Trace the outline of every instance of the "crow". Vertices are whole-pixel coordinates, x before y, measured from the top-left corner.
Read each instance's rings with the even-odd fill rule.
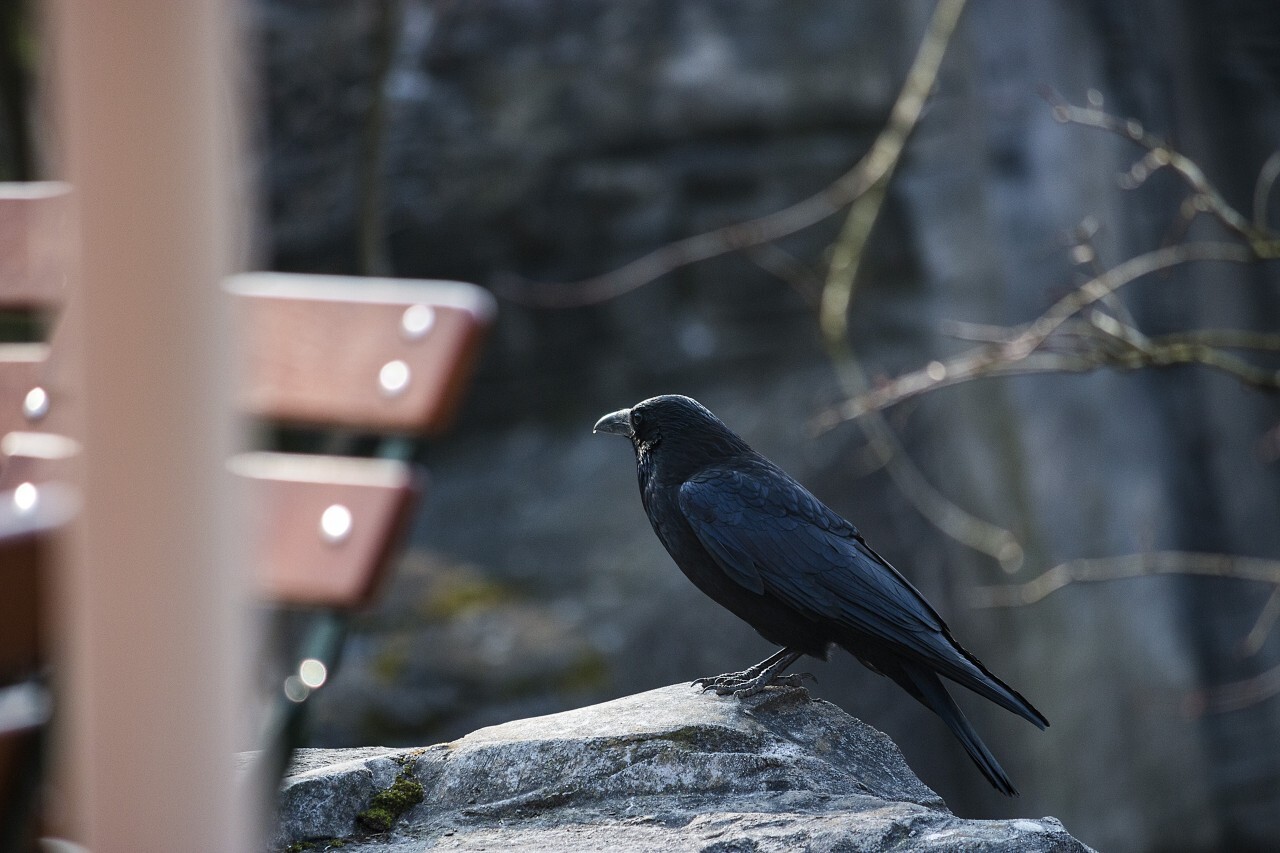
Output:
[[[1045,717],[955,640],[944,621],[913,585],[868,545],[857,529],[739,437],[708,409],[689,397],[665,394],[601,417],[592,431],[628,436],[635,451],[641,500],[652,527],[679,568],[699,589],[782,649],[745,671],[699,679],[693,684],[721,695],[752,696],[770,684],[800,685],[802,676],[782,673],[805,654],[825,661],[832,645],[842,647],[874,672],[889,677],[943,720],[990,783],[1005,796],[1017,796],[1016,789],[944,686],[941,675],[1044,729],[1049,725]]]

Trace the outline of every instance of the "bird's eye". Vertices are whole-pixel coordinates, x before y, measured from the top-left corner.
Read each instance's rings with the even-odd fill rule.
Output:
[[[631,416],[632,420],[634,426],[640,426],[643,422],[643,414],[639,412],[633,412]]]

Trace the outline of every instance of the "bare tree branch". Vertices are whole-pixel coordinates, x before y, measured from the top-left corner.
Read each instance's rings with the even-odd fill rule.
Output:
[[[1280,615],[1280,586],[1277,586],[1268,598],[1260,612],[1253,626],[1241,643],[1241,653],[1245,656],[1252,656],[1258,653]]]
[[[833,250],[821,306],[820,321],[824,335],[829,341],[842,340],[847,328],[847,314],[865,246],[883,203],[883,194],[895,170],[906,142],[916,125],[937,76],[937,72],[965,4],[964,0],[940,0],[907,77],[891,112],[889,121],[864,159],[869,165],[868,172],[875,176],[859,199],[865,201],[852,207]],[[873,198],[865,198],[874,190]]]
[[[1257,257],[1249,246],[1222,242],[1197,242],[1166,247],[1132,258],[1081,285],[1056,302],[1037,319],[1019,328],[979,327],[983,337],[993,343],[971,349],[944,362],[938,360],[869,391],[858,394],[816,420],[817,429],[829,429],[837,423],[879,411],[929,391],[981,377],[1054,371],[1075,372],[1107,366],[1130,368],[1200,362],[1232,374],[1251,385],[1272,390],[1280,387],[1278,373],[1255,367],[1225,353],[1204,340],[1196,340],[1194,331],[1150,340],[1140,333],[1129,339],[1133,351],[1129,354],[1117,351],[1076,351],[1065,354],[1045,352],[1046,342],[1080,312],[1140,278],[1187,263],[1202,261],[1250,262]],[[1250,344],[1269,344],[1270,336],[1254,338],[1240,331],[1232,342],[1217,345],[1250,348]]]
[[[861,394],[869,387],[867,376],[848,335],[848,314],[867,243],[882,208],[886,191],[906,143],[918,121],[964,4],[963,0],[941,0],[936,10],[887,123],[867,156],[879,176],[852,204],[833,250],[820,300],[819,322],[825,346],[846,396]],[[924,517],[951,537],[994,558],[1009,572],[1019,568],[1025,552],[1011,532],[973,515],[940,493],[909,457],[896,434],[882,416],[876,414],[858,423],[897,487]]]
[[[970,602],[974,607],[989,608],[1019,607],[1033,604],[1074,583],[1086,583],[1171,574],[1232,578],[1275,585],[1253,626],[1241,643],[1241,653],[1248,657],[1257,653],[1280,616],[1280,561],[1224,554],[1189,552],[1149,552],[1121,556],[1067,561],[1024,583],[983,586],[970,590]],[[1183,708],[1189,716],[1195,717],[1238,710],[1280,694],[1280,665],[1243,680],[1192,691],[1184,697]]]
[[[1259,333],[1236,329],[1200,329],[1168,334],[1154,339],[1172,344],[1176,342],[1229,349],[1244,349],[1262,351],[1280,351],[1280,335],[1276,334]]]
[[[1280,585],[1280,561],[1266,559],[1214,553],[1165,551],[1139,553],[1114,557],[1070,560],[1055,566],[1032,580],[1021,583],[978,587],[971,591],[971,604],[982,608],[1017,607],[1035,603],[1073,583],[1086,583],[1165,574],[1177,574],[1235,578]]]
[[[750,260],[762,269],[788,284],[811,305],[816,308],[821,293],[822,281],[817,271],[811,266],[776,244],[768,243],[746,249],[744,253]]]
[[[1080,107],[1063,102],[1055,93],[1047,92],[1046,97],[1053,103],[1053,117],[1062,122],[1103,129],[1121,136],[1146,149],[1146,154],[1122,177],[1121,185],[1129,189],[1141,186],[1151,174],[1162,169],[1170,169],[1180,176],[1194,192],[1191,201],[1194,210],[1210,214],[1244,239],[1260,258],[1280,257],[1280,236],[1266,230],[1263,217],[1256,216],[1252,222],[1233,208],[1208,180],[1199,165],[1157,137],[1148,133],[1140,122],[1134,119],[1121,119],[1105,112],[1097,106]],[[1264,184],[1268,190],[1273,177],[1264,182],[1261,174],[1255,196],[1255,213],[1260,195],[1265,199]]]
[[[1271,191],[1276,180],[1280,173],[1280,151],[1275,151],[1265,162],[1260,170],[1255,186],[1253,205],[1253,225],[1257,230],[1265,232],[1270,230],[1267,219],[1267,209]]]
[[[1246,708],[1280,694],[1280,665],[1262,671],[1255,676],[1234,682],[1193,691],[1186,697],[1184,708],[1188,716],[1196,718],[1209,714],[1225,713]]]
[[[1170,246],[1129,259],[1101,275],[1091,279],[1059,300],[1031,324],[1010,346],[1010,354],[1015,356],[1033,351],[1061,324],[1084,308],[1102,299],[1141,277],[1187,263],[1201,261],[1219,261],[1245,263],[1255,260],[1257,256],[1250,248],[1225,242],[1199,242]]]

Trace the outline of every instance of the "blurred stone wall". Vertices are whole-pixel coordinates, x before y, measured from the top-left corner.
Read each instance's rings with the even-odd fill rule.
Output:
[[[1044,734],[984,703],[964,703],[1024,795],[1010,803],[991,792],[941,724],[897,689],[842,655],[814,666],[818,693],[893,735],[918,773],[961,815],[1058,815],[1077,837],[1104,850],[1264,849],[1280,835],[1280,698],[1262,693],[1234,711],[1197,716],[1187,700],[1194,690],[1257,676],[1280,665],[1280,631],[1249,656],[1240,649],[1270,590],[1243,582],[1170,576],[1073,586],[1025,609],[973,610],[972,586],[1028,579],[1065,559],[1178,549],[1280,558],[1280,498],[1275,459],[1260,452],[1259,438],[1278,421],[1277,400],[1202,369],[1027,378],[964,384],[895,409],[890,418],[925,473],[953,501],[1017,534],[1027,556],[1014,576],[930,526],[867,457],[856,426],[813,437],[810,419],[839,395],[819,344],[811,297],[737,255],[686,268],[608,304],[546,311],[507,302],[458,428],[430,449],[433,487],[392,590],[353,639],[342,671],[320,699],[317,744],[413,744],[455,737],[479,725],[564,708],[733,668],[765,656],[771,648],[687,584],[653,537],[639,505],[630,450],[619,440],[589,434],[596,416],[659,392],[691,393],[854,522],[936,603],[964,643],[1044,711],[1054,725]],[[387,243],[394,274],[479,281],[574,280],[613,268],[675,238],[778,209],[821,188],[854,164],[883,122],[933,6],[927,2],[403,1],[389,56],[385,134]],[[1078,104],[1090,88],[1197,159],[1236,207],[1249,210],[1254,177],[1280,136],[1280,9],[1270,2],[972,2],[950,47],[939,83],[894,184],[854,304],[851,335],[875,376],[891,376],[957,350],[943,322],[1016,323],[1030,319],[1086,276],[1070,262],[1065,235],[1088,215],[1102,225],[1095,243],[1106,265],[1158,247],[1171,231],[1183,192],[1162,175],[1137,192],[1121,193],[1114,178],[1136,158],[1128,144],[1097,131],[1057,124],[1036,90],[1048,85]],[[265,240],[274,268],[323,272],[358,271],[361,172],[379,48],[377,3],[258,0]],[[1148,331],[1220,326],[1276,330],[1276,269],[1204,265],[1130,285],[1124,299]],[[819,272],[837,223],[823,223],[783,241],[784,249]]]

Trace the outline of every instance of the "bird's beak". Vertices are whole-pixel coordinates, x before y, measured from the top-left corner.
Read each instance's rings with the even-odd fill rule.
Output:
[[[604,416],[597,421],[593,428],[593,433],[606,433],[617,434],[629,437],[634,437],[630,419],[630,409],[625,408]]]

